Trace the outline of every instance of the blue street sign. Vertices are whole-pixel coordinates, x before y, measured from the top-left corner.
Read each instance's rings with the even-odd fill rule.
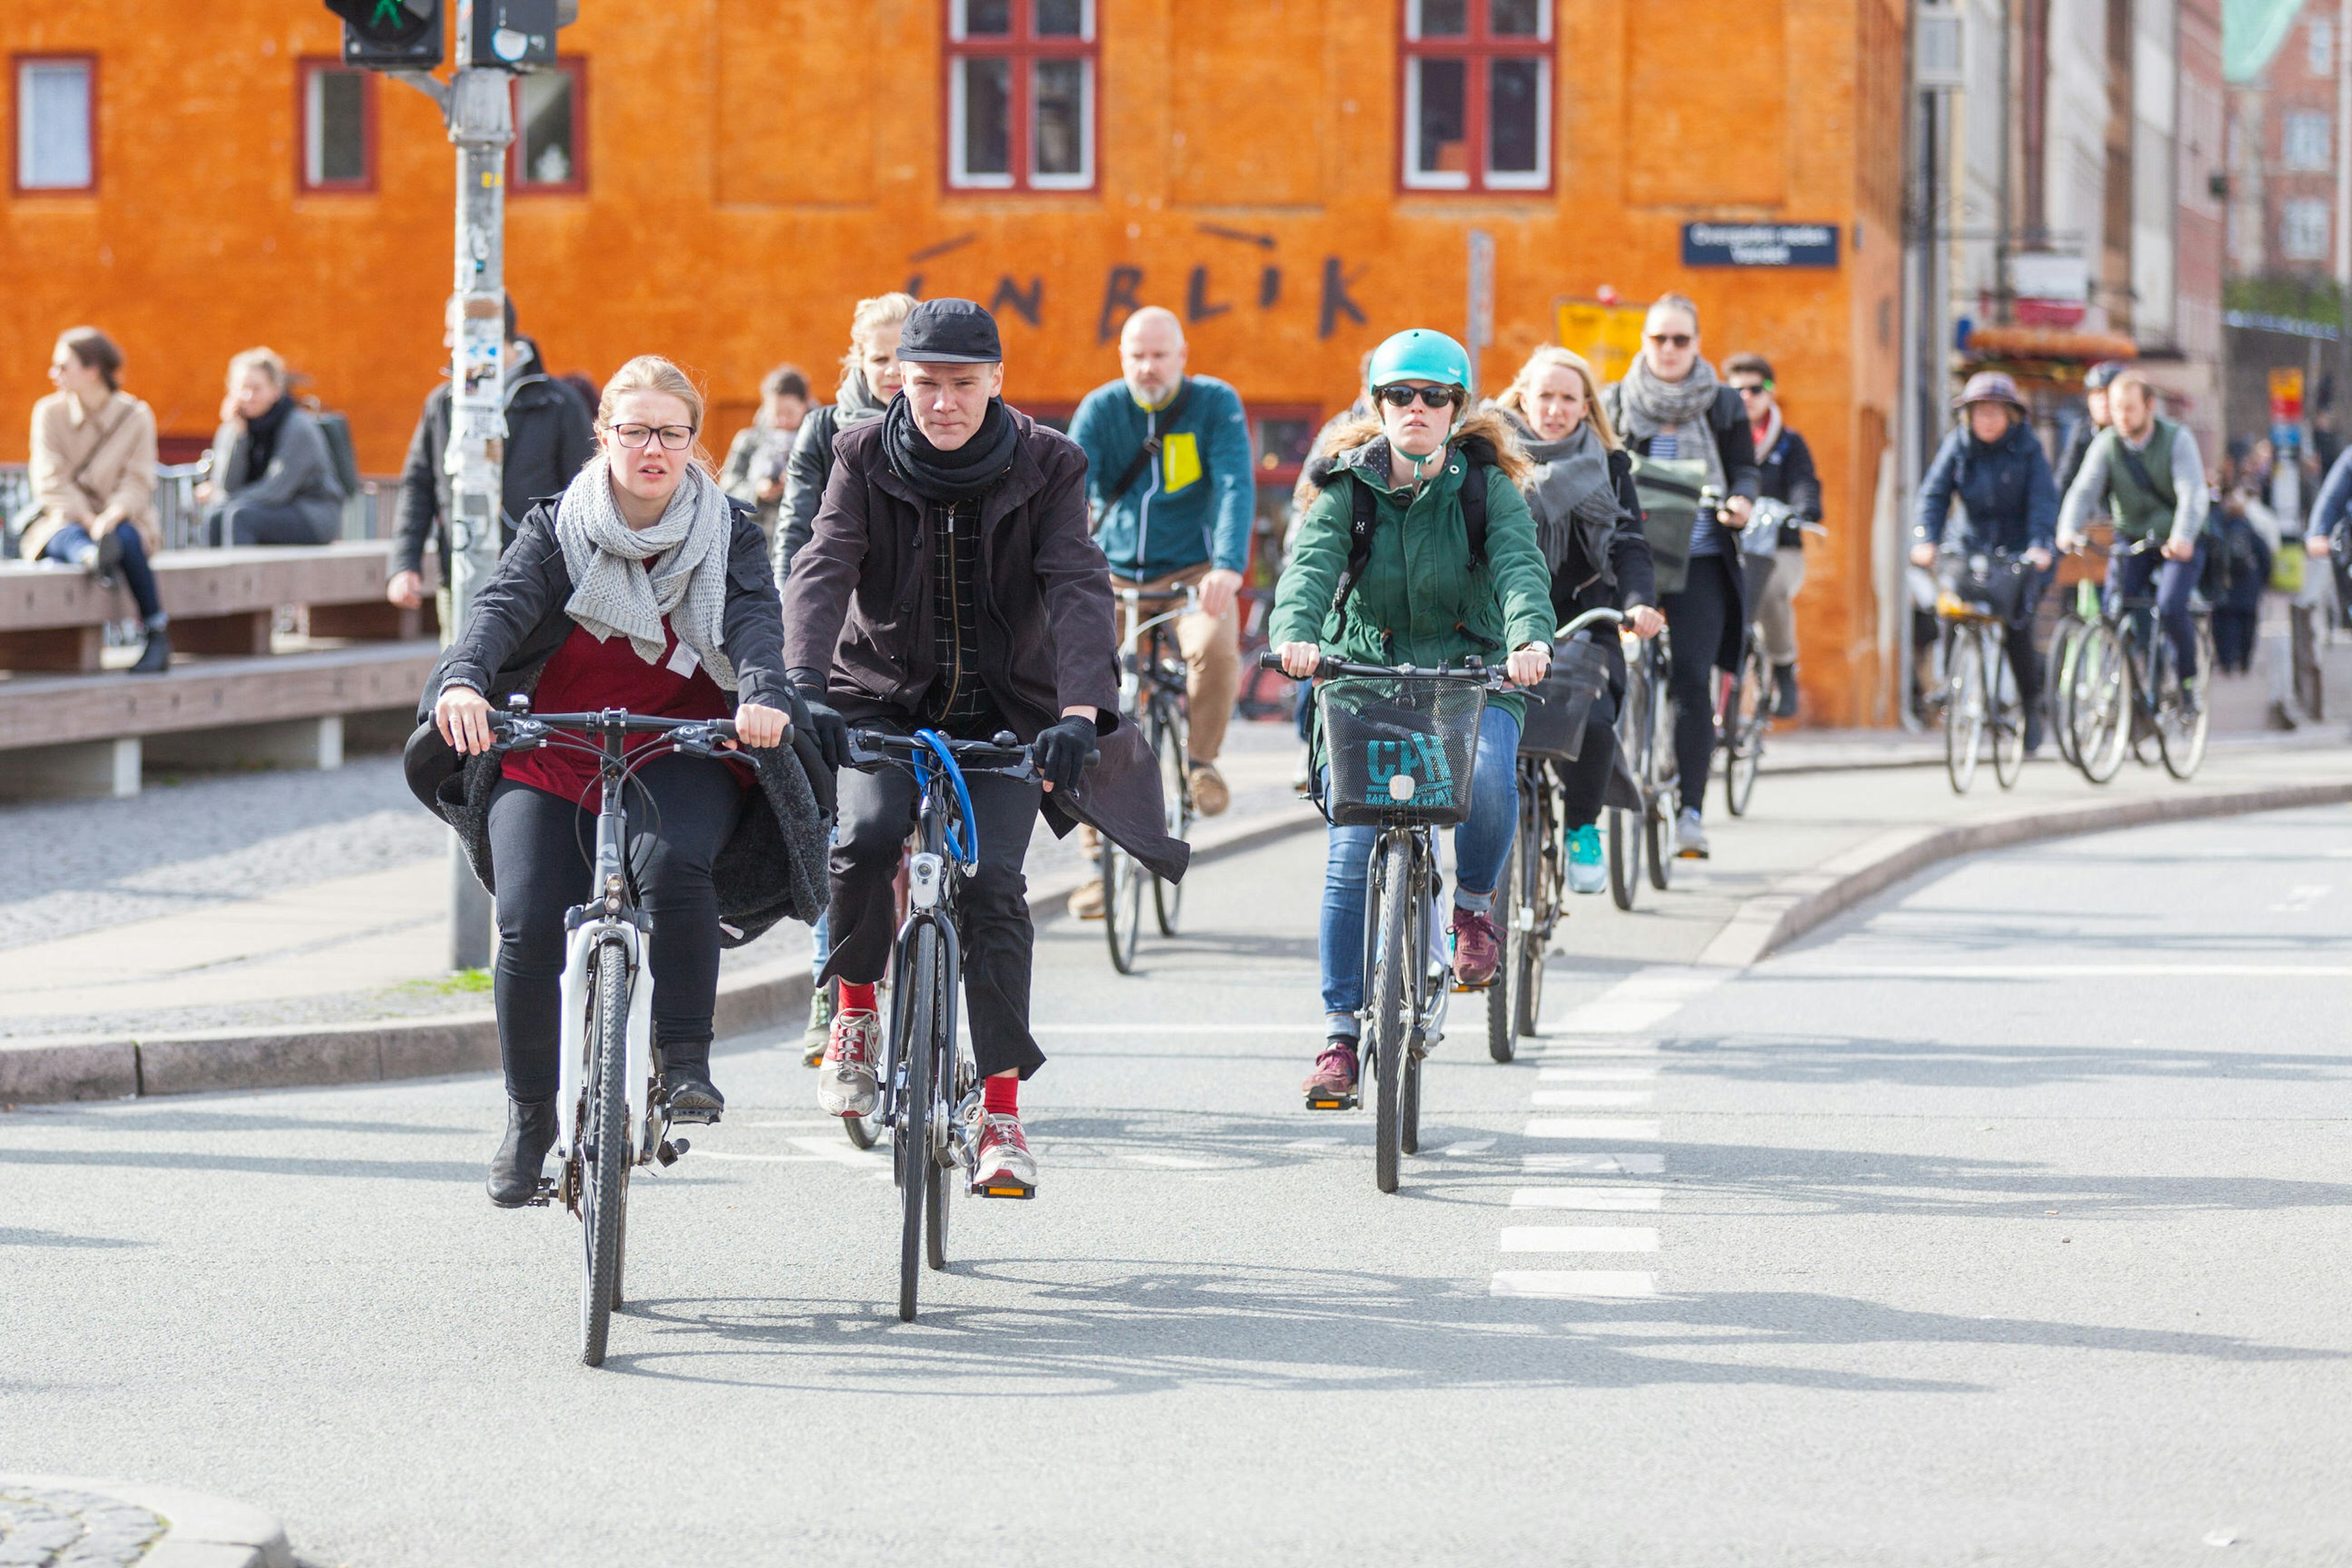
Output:
[[[1682,233],[1682,262],[1686,267],[1836,268],[1839,264],[1840,228],[1833,224],[1734,224],[1694,222],[1685,224]]]

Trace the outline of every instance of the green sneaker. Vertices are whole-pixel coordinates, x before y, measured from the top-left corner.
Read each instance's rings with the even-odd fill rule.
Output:
[[[1608,882],[1601,837],[1596,826],[1588,825],[1572,831],[1569,836],[1568,883],[1572,892],[1584,895],[1597,894],[1604,890]]]
[[[818,986],[812,995],[808,1026],[803,1039],[803,1066],[816,1067],[822,1059],[829,1042],[833,1012],[833,997],[830,986]]]

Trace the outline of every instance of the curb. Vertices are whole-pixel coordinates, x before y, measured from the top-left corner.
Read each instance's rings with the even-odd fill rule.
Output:
[[[500,1061],[494,1014],[483,1011],[421,1018],[253,1029],[224,1028],[152,1037],[40,1037],[0,1042],[0,1106],[390,1081],[495,1069]],[[804,959],[766,962],[721,979],[714,1018],[716,1037],[721,1043],[786,1026],[805,1014],[813,983]],[[1302,802],[1261,813],[1195,837],[1195,863],[1212,862],[1322,825],[1320,816]],[[1032,918],[1039,924],[1064,918],[1067,897],[1086,879],[1079,874],[1031,889]]]
[[[57,1547],[62,1561],[136,1563],[142,1568],[295,1568],[295,1559],[278,1521],[241,1502],[176,1489],[114,1479],[44,1476],[0,1475],[0,1501],[22,1501],[48,1511],[50,1525],[79,1524],[83,1534]],[[33,1542],[38,1563],[41,1542]]]
[[[1746,968],[1862,901],[1928,868],[1958,858],[2039,840],[2170,822],[2352,802],[2352,782],[2202,791],[2038,810],[1948,826],[1895,828],[1833,858],[1812,870],[1784,879],[1769,892],[1747,899],[1694,962],[1700,966]]]

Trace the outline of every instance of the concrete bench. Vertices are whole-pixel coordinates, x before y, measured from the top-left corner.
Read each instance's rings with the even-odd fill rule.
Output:
[[[419,693],[441,651],[432,641],[408,641],[202,661],[176,667],[162,676],[131,678],[119,673],[18,676],[0,681],[0,799],[136,794],[143,764],[197,767],[261,763],[289,767],[333,768],[341,765],[348,724],[360,720],[381,740],[406,734]]]
[[[431,606],[405,611],[384,601],[391,547],[387,541],[352,541],[310,547],[259,547],[165,551],[152,560],[160,595],[172,622],[171,637],[176,652],[231,656],[268,655],[278,609],[291,605],[304,609],[310,637],[400,641],[430,635],[434,628]],[[79,570],[53,563],[0,562],[0,670],[97,672],[107,624],[136,614],[126,590],[106,588]]]

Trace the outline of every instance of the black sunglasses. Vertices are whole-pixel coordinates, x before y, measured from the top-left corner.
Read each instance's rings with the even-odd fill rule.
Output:
[[[1687,347],[1694,342],[1693,334],[1673,333],[1652,333],[1647,335],[1647,341],[1654,344],[1670,345],[1677,348]]]
[[[1391,384],[1380,389],[1379,395],[1385,404],[1400,409],[1409,407],[1417,400],[1433,409],[1450,408],[1464,400],[1465,395],[1461,388],[1444,385],[1419,387]]]
[[[1771,389],[1771,383],[1756,383],[1754,384],[1733,384],[1736,390],[1744,396],[1769,393]]]

